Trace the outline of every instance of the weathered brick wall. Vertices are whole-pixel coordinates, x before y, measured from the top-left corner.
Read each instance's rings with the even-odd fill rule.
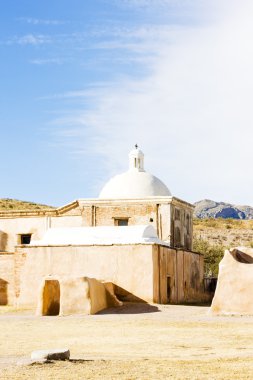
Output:
[[[100,226],[110,226],[114,225],[115,218],[129,218],[129,225],[152,224],[155,226],[157,217],[156,212],[156,204],[132,204],[134,205],[128,204],[130,205],[114,206],[108,206],[110,205],[100,206],[96,207],[95,218],[95,225]],[[152,223],[151,218],[153,221]]]

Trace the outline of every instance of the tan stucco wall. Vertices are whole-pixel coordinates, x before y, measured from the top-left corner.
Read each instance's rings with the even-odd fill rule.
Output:
[[[41,239],[43,236],[47,228],[47,219],[44,217],[34,217],[30,218],[22,217],[18,217],[16,218],[0,218],[0,228],[1,234],[5,234],[4,242],[0,243],[2,251],[8,251],[12,252],[15,250],[15,246],[20,243],[19,240],[19,234],[31,234],[36,239]]]
[[[14,282],[14,254],[8,253],[1,253],[0,251],[0,305],[13,304],[14,302],[15,297]]]
[[[85,276],[112,283],[125,290],[127,299],[131,300],[132,295],[146,301],[153,302],[153,266],[152,245],[114,245],[110,246],[95,246],[75,247],[71,246],[57,247],[30,247],[18,248],[16,255],[15,262],[20,262],[19,258],[25,253],[27,258],[23,261],[23,265],[19,266],[20,272],[19,278],[20,283],[16,287],[16,295],[20,294],[18,301],[18,305],[34,306],[37,301],[37,297],[41,282],[44,277],[49,275],[59,277],[59,278],[64,276],[81,277]]]
[[[18,298],[17,302],[19,306],[33,306],[36,304],[41,282],[44,277],[49,275],[61,279],[67,276],[74,277],[89,277],[98,280],[115,284],[115,293],[123,300],[142,301],[162,303],[202,302],[203,298],[203,256],[192,252],[180,251],[156,244],[136,244],[131,245],[91,246],[75,247],[71,246],[55,247],[19,247],[15,256],[16,279],[16,294]],[[167,290],[170,294],[168,297]]]
[[[158,258],[156,265],[159,269],[160,274],[159,279],[160,288],[159,295],[156,292],[156,302],[163,303],[176,303],[201,302],[204,298],[203,280],[204,278],[204,263],[202,255],[188,251],[177,250],[162,246],[158,246],[158,253],[157,251]]]
[[[107,287],[106,284],[100,282],[95,279],[91,278],[87,278],[88,283],[89,287],[89,295],[91,304],[90,313],[91,314],[96,314],[96,313],[109,307],[115,306],[119,306],[120,304],[118,300],[109,292]]]
[[[0,218],[0,250],[4,251],[13,252],[17,244],[20,244],[19,237],[22,234],[32,234],[32,239],[37,240],[42,239],[47,229],[51,227],[78,227],[82,225],[82,217],[77,215],[78,216],[73,216],[56,216],[26,217],[4,218]]]

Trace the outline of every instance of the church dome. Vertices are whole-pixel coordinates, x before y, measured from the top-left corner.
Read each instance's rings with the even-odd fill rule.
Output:
[[[160,180],[156,177],[149,173],[144,170],[144,155],[142,151],[141,151],[136,144],[136,148],[132,150],[129,154],[129,170],[119,175],[115,176],[106,183],[99,195],[99,198],[106,199],[125,199],[144,198],[154,196],[171,196],[170,192],[166,185]]]

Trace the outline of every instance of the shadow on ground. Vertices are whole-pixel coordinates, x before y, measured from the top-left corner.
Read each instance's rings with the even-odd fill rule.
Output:
[[[113,314],[136,314],[149,313],[160,312],[159,308],[156,306],[145,303],[132,303],[128,302],[130,303],[124,303],[123,306],[118,307],[114,307],[103,310],[97,313],[98,315]]]

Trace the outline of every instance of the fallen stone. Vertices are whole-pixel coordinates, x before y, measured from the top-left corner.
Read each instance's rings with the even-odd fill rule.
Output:
[[[53,349],[49,350],[41,350],[33,351],[31,354],[31,359],[34,360],[69,360],[70,356],[70,352],[69,349]]]

